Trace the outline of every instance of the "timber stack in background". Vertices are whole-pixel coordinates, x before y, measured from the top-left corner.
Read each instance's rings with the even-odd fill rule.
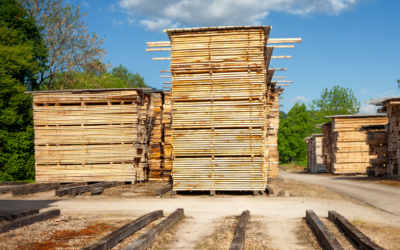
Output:
[[[33,104],[35,143],[35,169],[37,182],[74,182],[121,181],[132,182],[149,180],[161,180],[168,179],[170,171],[164,162],[164,143],[170,143],[169,132],[163,133],[170,124],[170,93],[166,92],[151,93],[148,89],[86,89],[84,90],[72,90],[38,91],[26,92],[33,95]]]
[[[365,103],[369,103],[380,107],[376,112],[387,114],[388,122],[385,128],[388,138],[387,147],[383,146],[377,148],[377,152],[381,153],[381,155],[387,156],[388,160],[387,166],[387,174],[390,175],[400,176],[399,166],[400,160],[399,135],[400,137],[400,97],[394,97],[390,98],[373,99]],[[387,137],[381,133],[380,138],[381,136],[381,140],[385,140],[382,137]],[[381,157],[383,162],[387,162],[387,160]],[[385,153],[385,147],[387,150]]]
[[[305,138],[304,142],[305,141],[307,145],[308,157],[308,172],[313,173],[325,173],[326,169],[323,163],[323,157],[322,153],[323,149],[322,145],[323,135],[321,134],[314,134],[309,137]]]
[[[324,124],[322,124],[323,140],[322,138],[323,156],[323,162],[326,167],[327,172],[334,174],[364,174],[371,170],[371,163],[373,167],[378,164],[386,164],[385,161],[386,158],[385,153],[373,154],[371,153],[369,143],[374,144],[374,148],[378,146],[377,141],[372,139],[374,135],[372,132],[378,132],[373,129],[370,136],[367,140],[368,134],[361,128],[374,127],[379,126],[379,128],[387,124],[387,118],[385,114],[357,114],[355,115],[342,115],[328,116],[325,118],[332,118],[332,122]]]
[[[374,155],[378,158],[370,159],[370,166],[367,170],[367,175],[372,176],[379,176],[388,174],[388,165],[389,161],[388,150],[388,132],[386,132],[385,125],[371,125],[367,126],[363,126],[359,131],[363,131],[367,134],[367,138],[366,142],[369,146],[369,155]]]

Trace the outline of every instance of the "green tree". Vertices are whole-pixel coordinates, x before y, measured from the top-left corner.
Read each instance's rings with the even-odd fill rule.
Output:
[[[27,84],[35,85],[35,76],[42,70],[45,63],[45,57],[43,55],[40,39],[37,35],[39,30],[33,26],[34,20],[24,12],[21,5],[12,0],[0,1],[0,179],[9,180],[34,179],[34,137],[32,115],[32,101],[30,96],[25,93]]]
[[[42,30],[37,27],[34,19],[29,17],[26,11],[22,9],[21,5],[14,0],[0,0],[0,22],[3,27],[13,30],[12,40],[19,39],[17,46],[21,46],[21,42],[25,43],[29,42],[29,48],[32,52],[32,57],[29,61],[35,62],[35,66],[21,69],[17,71],[15,70],[7,72],[12,74],[12,78],[17,79],[22,84],[33,89],[38,89],[37,79],[40,72],[44,72],[47,68],[46,64],[47,62],[47,49],[41,35]],[[17,67],[17,63],[13,66]],[[4,39],[8,39],[5,37],[2,38]],[[3,43],[7,41],[3,40]],[[3,33],[7,31],[3,31]]]
[[[351,89],[338,86],[334,86],[333,88],[329,90],[326,88],[322,91],[320,99],[316,99],[311,102],[309,106],[313,115],[311,123],[315,125],[328,122],[332,119],[325,118],[325,116],[355,114],[359,112],[361,106],[355,97],[353,92]]]
[[[400,78],[398,81],[397,79],[399,90],[400,88]]]
[[[310,135],[311,127],[309,120],[309,113],[307,112],[305,104],[299,105],[297,102],[293,107],[288,113],[286,118],[280,121],[280,125],[278,131],[278,144],[279,158],[280,162],[285,163],[291,162],[292,160],[299,161],[303,161],[307,160],[307,148],[304,142],[304,138]]]
[[[92,62],[101,61],[104,57],[106,51],[99,46],[106,40],[100,38],[94,33],[88,35],[87,27],[82,19],[88,14],[80,12],[80,5],[74,6],[68,3],[64,4],[62,0],[18,0],[32,17],[36,20],[36,25],[43,28],[41,32],[48,50],[48,69],[40,74],[39,84],[44,85],[49,89],[56,89],[51,86],[55,77],[59,77],[60,74],[67,76],[76,72],[83,72],[88,67],[101,71],[104,65]],[[112,65],[104,64],[108,68]],[[95,68],[96,64],[99,68]]]
[[[141,88],[148,87],[144,81],[144,78],[139,75],[138,73],[134,73],[130,71],[125,67],[122,64],[117,67],[114,67],[111,72],[112,75],[118,78],[119,78],[125,82],[127,87],[134,88]]]

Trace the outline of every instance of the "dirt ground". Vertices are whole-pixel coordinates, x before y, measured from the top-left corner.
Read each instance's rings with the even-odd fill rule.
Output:
[[[278,167],[280,171],[291,172],[303,172],[307,171],[307,167],[294,164],[289,164],[287,165],[279,165]]]

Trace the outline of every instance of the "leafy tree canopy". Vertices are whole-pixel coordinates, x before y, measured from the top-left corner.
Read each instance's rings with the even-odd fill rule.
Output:
[[[3,61],[2,64],[8,64],[8,74],[11,74],[12,78],[17,79],[21,84],[37,89],[38,85],[37,82],[38,74],[46,69],[47,57],[47,51],[40,33],[42,31],[35,24],[35,20],[29,16],[19,3],[14,0],[0,0],[0,25],[2,28],[2,36],[0,42],[2,45],[4,57],[7,53],[9,61]],[[21,53],[27,56],[27,51],[30,51],[28,57],[17,58],[9,57],[13,53]],[[18,70],[10,70],[10,67],[19,68]],[[13,48],[11,45],[18,46]],[[24,65],[20,64],[24,61]]]
[[[40,39],[31,34],[36,32],[34,27],[30,26],[34,21],[22,10],[21,6],[14,1],[10,0],[0,1],[0,114],[0,179],[12,181],[15,180],[34,179],[34,137],[32,117],[32,101],[30,95],[25,94],[27,83],[34,83],[34,76],[43,69],[42,66],[43,61],[40,60],[38,54],[38,42]],[[10,13],[2,13],[7,9]],[[14,12],[14,17],[17,21],[12,18]]]
[[[144,78],[139,75],[138,73],[134,73],[130,71],[125,67],[121,64],[117,67],[114,67],[111,72],[112,75],[124,81],[127,85],[127,87],[136,88],[141,88],[148,87],[148,85],[144,82]]]
[[[325,116],[355,114],[359,112],[361,106],[355,97],[353,92],[351,89],[338,86],[334,86],[333,88],[329,90],[326,88],[322,91],[320,99],[313,100],[309,106],[314,115],[312,123],[317,124],[329,122],[332,119],[325,118]]]
[[[306,146],[304,142],[304,138],[310,135],[310,132],[312,128],[309,119],[309,113],[307,112],[305,104],[299,105],[297,102],[292,109],[288,113],[286,118],[280,121],[280,124],[278,132],[278,144],[279,158],[281,163],[287,163],[293,160],[298,161],[303,161],[307,159],[307,150]]]

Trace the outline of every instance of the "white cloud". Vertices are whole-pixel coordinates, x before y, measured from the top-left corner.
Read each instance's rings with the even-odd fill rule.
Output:
[[[338,14],[343,11],[349,10],[360,2],[365,0],[167,0],[120,0],[119,5],[125,12],[145,22],[139,22],[146,27],[153,30],[164,28],[166,24],[188,26],[221,26],[226,25],[230,26],[235,25],[257,25],[261,24],[263,19],[272,11],[289,13],[296,15],[306,15],[316,13]]]
[[[299,96],[295,98],[296,99],[291,100],[292,105],[293,104],[297,103],[301,104],[307,102],[307,99],[303,96]]]
[[[162,30],[168,28],[176,28],[178,25],[178,23],[173,24],[170,20],[166,19],[157,19],[155,20],[141,20],[139,23],[149,30],[155,31]]]
[[[121,26],[123,24],[124,20],[119,21],[113,20],[114,27],[115,26]]]
[[[361,105],[360,109],[359,114],[375,114],[376,112],[376,108],[377,110],[376,106],[368,104],[365,104]]]
[[[89,5],[90,4],[85,1],[83,1],[82,0],[81,5],[86,7],[89,8],[90,8]]]

